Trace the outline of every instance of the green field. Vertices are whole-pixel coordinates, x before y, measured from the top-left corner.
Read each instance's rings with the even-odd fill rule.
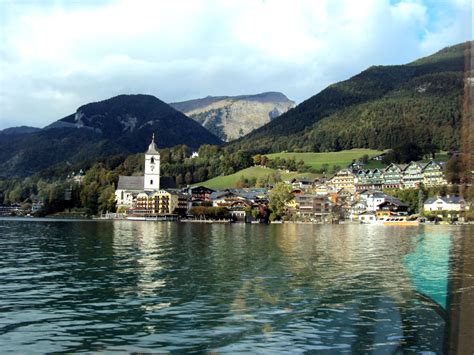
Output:
[[[442,151],[435,154],[435,158],[434,160],[438,162],[446,162],[451,158],[448,156],[448,152],[444,151]],[[426,162],[427,162],[431,159],[424,159],[421,161]]]
[[[317,169],[321,169],[325,163],[330,167],[335,166],[345,167],[350,164],[353,160],[357,160],[366,154],[370,157],[373,157],[383,153],[384,151],[373,150],[369,149],[353,149],[351,150],[347,150],[336,152],[314,153],[291,153],[287,152],[281,153],[269,154],[266,156],[270,159],[274,159],[278,157],[286,159],[293,158],[297,161],[303,160],[305,164]]]
[[[234,188],[241,177],[243,176],[248,179],[254,178],[265,177],[270,175],[276,172],[277,170],[266,168],[254,166],[254,167],[247,168],[239,171],[231,175],[221,176],[217,177],[201,183],[197,183],[197,185],[205,186],[212,189],[217,189]],[[306,173],[299,173],[295,172],[289,173],[280,172],[282,180],[288,180],[294,177],[316,178],[318,176],[316,174]]]
[[[315,153],[285,153],[268,154],[267,156],[270,160],[278,157],[286,159],[293,158],[297,161],[303,160],[305,164],[310,166],[315,169],[321,169],[325,163],[330,168],[337,166],[343,168],[349,165],[353,160],[357,160],[366,154],[372,157],[383,153],[383,151],[372,150],[368,149],[354,149],[337,152]],[[233,188],[242,176],[248,179],[254,178],[265,177],[277,171],[277,170],[262,167],[258,166],[254,166],[240,171],[231,175],[217,177],[195,185],[202,185],[214,189]],[[280,172],[282,180],[288,180],[294,177],[301,177],[314,178],[318,175],[309,173],[286,173]],[[376,167],[382,167],[381,162],[377,162],[369,161]]]

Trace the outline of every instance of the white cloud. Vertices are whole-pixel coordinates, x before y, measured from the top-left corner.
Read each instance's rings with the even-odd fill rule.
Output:
[[[106,98],[122,93],[149,93],[169,102],[211,95],[230,95],[277,90],[298,101],[306,99],[333,82],[345,79],[371,65],[403,63],[468,38],[465,19],[459,21],[469,3],[465,0],[455,0],[438,11],[433,11],[432,4],[421,1],[403,0],[393,4],[388,0],[343,0],[259,1],[253,0],[163,1],[116,1],[101,3],[54,2],[43,7],[41,2],[17,2],[4,0],[0,6],[0,127],[22,124],[41,126],[73,112],[81,104]],[[450,14],[442,15],[448,5]]]

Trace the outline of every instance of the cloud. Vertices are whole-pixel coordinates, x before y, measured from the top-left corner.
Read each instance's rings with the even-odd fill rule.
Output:
[[[374,64],[395,64],[404,63],[470,37],[469,22],[464,15],[470,3],[465,0],[447,2],[406,0],[397,1],[381,0],[343,0],[259,1],[253,0],[151,1],[59,2],[17,2],[4,0],[0,6],[0,128],[22,124],[41,126],[75,111],[77,107],[88,102],[101,100],[122,93],[149,93],[169,102],[211,95],[232,95],[270,91],[280,91],[299,102],[315,94],[331,83],[345,79]]]

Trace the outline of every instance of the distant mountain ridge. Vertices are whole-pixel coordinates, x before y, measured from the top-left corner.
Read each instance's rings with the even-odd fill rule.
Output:
[[[40,128],[28,126],[19,126],[17,127],[12,127],[1,130],[0,129],[0,134],[7,135],[14,135],[31,133],[40,131],[42,129]]]
[[[157,145],[161,148],[184,144],[196,149],[203,144],[220,144],[221,140],[208,131],[199,124],[152,95],[120,95],[110,99],[84,105],[78,108],[75,113],[61,119],[39,131],[17,136],[11,135],[0,135],[0,176],[26,176],[54,165],[69,162],[76,162],[116,154],[129,154],[145,151],[154,132]]]
[[[261,94],[251,95],[227,96],[218,96],[214,97],[210,96],[204,98],[172,103],[170,105],[201,124],[210,131],[225,141],[230,141],[243,136],[269,122],[273,119],[286,112],[296,104],[280,92],[266,92]]]
[[[349,79],[333,84],[267,124],[234,142],[229,143],[229,148],[236,150],[242,149],[257,152],[304,151],[335,151],[344,149],[359,148],[386,149],[404,143],[415,142],[421,145],[432,144],[443,150],[455,149],[459,147],[465,60],[469,60],[472,42],[468,42],[445,48],[432,55],[404,65],[384,66],[373,66]]]

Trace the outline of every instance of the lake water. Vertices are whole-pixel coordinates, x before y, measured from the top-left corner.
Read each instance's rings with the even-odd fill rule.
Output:
[[[465,243],[473,239],[473,226],[443,226],[393,227],[358,225],[211,225],[120,221],[110,222],[52,221],[0,219],[0,353],[105,351],[124,352],[176,351],[263,352],[302,352],[306,351],[395,353],[427,351],[442,353],[453,336],[451,307],[463,303],[451,295],[472,295],[473,289],[465,286],[452,289],[461,282],[473,282],[474,276],[459,269],[459,264],[474,263],[474,247],[466,256]]]

